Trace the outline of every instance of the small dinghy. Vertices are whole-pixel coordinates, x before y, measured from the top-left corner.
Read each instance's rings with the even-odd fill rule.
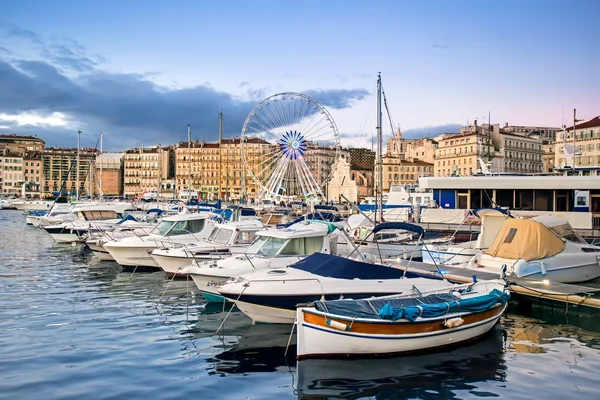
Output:
[[[305,306],[300,305],[297,309],[297,354],[299,358],[337,356],[382,355],[426,351],[451,346],[478,338],[488,333],[497,322],[505,310],[510,296],[508,287],[503,279],[476,282],[466,285],[457,285],[450,289],[439,289],[421,293],[416,290],[399,295],[359,300],[345,300],[317,301]]]

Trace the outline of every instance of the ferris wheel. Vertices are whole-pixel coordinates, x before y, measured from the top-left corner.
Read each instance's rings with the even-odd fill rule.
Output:
[[[258,188],[258,193],[253,194],[258,200],[284,198],[291,199],[295,198],[315,201],[320,198],[326,200],[324,189],[332,174],[333,166],[340,154],[339,134],[335,123],[329,112],[320,104],[309,96],[300,93],[286,92],[271,96],[256,105],[245,120],[242,131],[242,158],[246,172],[252,179]]]

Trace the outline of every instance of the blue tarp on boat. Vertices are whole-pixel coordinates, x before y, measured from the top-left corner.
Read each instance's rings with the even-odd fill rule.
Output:
[[[392,301],[386,303],[378,312],[380,318],[395,321],[399,319],[405,319],[411,321],[415,321],[418,317],[427,318],[436,317],[451,313],[468,312],[482,312],[492,307],[498,303],[504,304],[509,300],[510,294],[495,289],[488,294],[464,299],[456,298],[456,300],[430,304],[421,304],[417,306],[394,306]]]
[[[404,275],[404,271],[399,269],[380,265],[361,262],[333,255],[320,253],[315,253],[290,267],[308,272],[319,276],[343,279],[399,279]]]

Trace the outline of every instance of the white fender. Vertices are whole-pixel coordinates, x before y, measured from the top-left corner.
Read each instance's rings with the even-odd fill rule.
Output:
[[[461,326],[464,322],[464,321],[462,318],[458,317],[450,319],[449,319],[443,322],[442,325],[446,328],[452,328]]]
[[[468,261],[467,266],[468,269],[477,268],[479,268],[480,267],[479,262],[481,257],[481,253],[477,253]]]

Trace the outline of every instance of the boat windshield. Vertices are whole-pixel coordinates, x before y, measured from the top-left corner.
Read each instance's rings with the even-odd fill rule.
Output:
[[[579,243],[588,244],[572,227],[569,223],[566,223],[562,225],[556,225],[549,228],[556,234],[560,237],[568,241]]]
[[[309,255],[321,251],[323,244],[323,236],[318,236],[316,237],[306,237],[294,238],[288,241],[288,242],[283,249],[280,254],[282,256],[302,256]]]
[[[231,229],[217,228],[215,228],[212,232],[207,241],[214,243],[221,244],[228,244],[233,232]]]
[[[254,241],[248,248],[246,252],[248,254],[255,254],[255,255],[268,258],[269,257],[274,257],[281,249],[288,240],[284,239],[266,236],[258,236]]]
[[[170,229],[173,226],[174,222],[172,221],[161,221],[151,232],[151,234],[153,234],[161,236],[165,236],[166,234]]]
[[[197,219],[195,220],[191,220],[177,221],[167,233],[165,236],[174,236],[188,234],[193,234],[202,231],[205,225],[205,219]]]

